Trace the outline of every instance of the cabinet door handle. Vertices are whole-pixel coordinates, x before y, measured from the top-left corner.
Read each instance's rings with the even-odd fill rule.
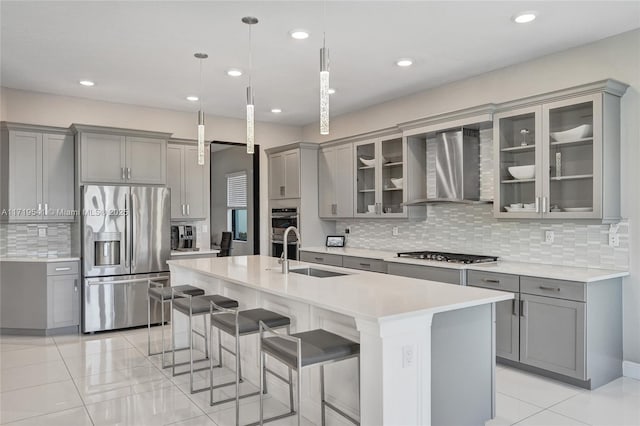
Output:
[[[48,203],[44,203],[44,215],[47,216],[48,214]]]
[[[40,215],[40,213],[42,210],[42,204],[40,203],[38,203],[38,215]]]
[[[519,301],[520,316],[523,317],[525,316],[524,307],[524,301],[522,300]]]
[[[77,279],[74,279],[74,290],[77,294],[78,290],[78,283]]]
[[[69,271],[72,269],[69,267],[57,267],[56,266],[55,271]]]
[[[337,204],[332,204],[332,213],[333,215],[337,215]]]
[[[123,167],[121,167],[121,179],[124,180],[125,178],[125,168]]]
[[[131,177],[131,168],[128,167],[127,170],[127,179],[129,179],[130,181]]]
[[[539,289],[549,291],[555,291],[560,292],[560,288],[556,287],[543,286],[539,286]]]
[[[512,315],[515,316],[517,315],[516,308],[516,300],[514,299],[512,299]]]
[[[536,197],[535,200],[535,209],[536,213],[540,213],[540,197]]]
[[[546,213],[547,208],[546,207],[547,201],[546,203],[547,197],[542,197],[542,212],[545,213]]]
[[[190,204],[186,204],[186,208],[187,216],[190,216]]]
[[[285,195],[285,186],[280,186],[280,195],[283,196]]]
[[[500,282],[500,280],[494,279],[483,278],[482,281],[486,283],[497,284],[501,283]]]

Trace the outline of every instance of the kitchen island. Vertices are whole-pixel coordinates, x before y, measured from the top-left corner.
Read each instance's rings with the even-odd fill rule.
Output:
[[[482,424],[492,416],[494,411],[495,337],[495,318],[494,303],[514,298],[512,293],[466,287],[376,273],[323,266],[317,269],[332,270],[346,275],[320,278],[294,273],[294,269],[309,266],[292,260],[289,274],[283,274],[275,258],[263,256],[239,256],[235,257],[169,260],[173,285],[190,284],[238,300],[241,308],[263,307],[290,316],[292,320],[292,331],[298,332],[316,328],[324,328],[360,342],[361,350],[360,416],[362,425],[463,425]],[[353,415],[358,415],[357,384],[357,365],[351,360],[327,368],[327,399]],[[316,423],[320,419],[319,374],[317,370],[304,371],[302,410],[304,416]],[[249,381],[257,383],[257,339],[245,338],[242,343],[243,372]],[[269,392],[282,401],[288,401],[286,389],[281,383],[269,381]],[[183,318],[175,317],[176,328],[180,329]]]

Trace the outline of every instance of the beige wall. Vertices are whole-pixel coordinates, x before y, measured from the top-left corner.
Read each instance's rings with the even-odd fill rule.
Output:
[[[638,163],[640,159],[640,30],[635,30],[608,39],[498,70],[391,101],[348,114],[331,118],[331,136],[325,139],[320,137],[317,123],[305,126],[303,132],[303,140],[313,142],[333,139],[370,131],[394,125],[401,122],[487,103],[498,103],[609,78],[617,79],[630,85],[622,100],[622,157],[621,161],[622,183],[622,215],[630,221],[630,277],[624,280],[624,358],[640,364],[640,237],[640,191],[636,188],[640,178]]]
[[[77,123],[155,131],[173,133],[173,137],[196,139],[196,114],[155,108],[98,101],[80,98],[61,96],[3,88],[0,88],[0,120],[34,124],[67,127],[73,123]],[[267,160],[264,149],[301,140],[301,128],[264,123],[256,123],[256,143],[260,144],[260,212],[261,252],[268,253],[268,237]],[[240,119],[206,116],[206,139],[234,142],[245,142],[245,121]]]

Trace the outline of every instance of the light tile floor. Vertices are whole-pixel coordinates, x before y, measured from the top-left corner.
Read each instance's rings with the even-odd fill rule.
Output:
[[[160,369],[160,356],[146,357],[147,339],[146,328],[94,335],[49,337],[26,337],[0,336],[0,424],[41,426],[128,425],[223,426],[235,424],[235,411],[231,404],[214,407],[208,405],[208,393],[190,394],[188,376],[171,377],[170,371]],[[588,391],[500,365],[497,371],[497,416],[485,426],[520,425],[529,426],[597,425],[608,426],[640,426],[640,381],[627,378],[621,378],[594,391]],[[257,420],[257,398],[248,398],[242,402],[241,423]],[[265,404],[266,415],[286,411],[286,407],[270,397]],[[159,327],[153,329],[153,350],[160,347]],[[207,376],[204,371],[196,376],[196,385],[204,384]],[[294,418],[289,418],[272,425],[294,425]],[[233,377],[231,371],[226,370],[222,379]],[[221,394],[230,395],[229,390],[221,390]]]

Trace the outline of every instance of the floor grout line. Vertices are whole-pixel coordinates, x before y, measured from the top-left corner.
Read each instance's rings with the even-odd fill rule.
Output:
[[[70,371],[65,359],[61,352],[57,342],[56,343],[54,338],[54,343],[59,354],[68,373],[75,388],[79,398],[86,413],[92,425],[95,426],[95,423],[88,410],[84,400],[80,392],[76,382]]]

